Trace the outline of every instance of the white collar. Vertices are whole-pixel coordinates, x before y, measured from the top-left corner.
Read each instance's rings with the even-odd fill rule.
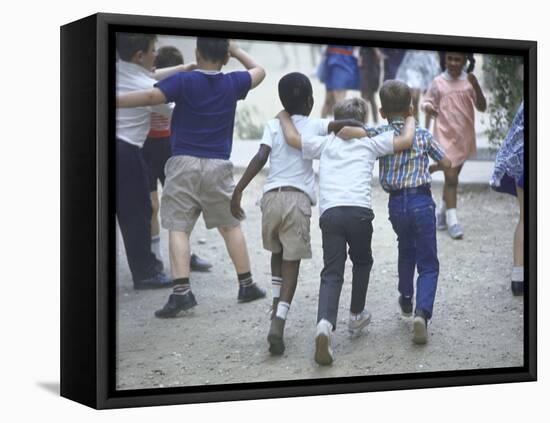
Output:
[[[194,71],[200,72],[204,74],[210,75],[214,75],[222,73],[221,71],[212,70],[196,69]]]
[[[442,75],[444,79],[451,81],[456,80],[465,80],[467,76],[467,73],[464,71],[462,71],[458,78],[455,78],[450,75],[447,70],[445,70]]]

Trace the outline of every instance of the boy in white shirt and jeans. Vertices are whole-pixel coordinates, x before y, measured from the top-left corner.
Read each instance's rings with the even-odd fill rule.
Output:
[[[318,308],[315,359],[318,364],[329,365],[333,360],[330,336],[336,325],[339,299],[342,287],[346,257],[346,246],[349,246],[349,255],[353,265],[352,294],[348,328],[352,334],[358,334],[370,321],[370,314],[365,308],[366,296],[370,273],[373,262],[371,247],[374,214],[372,210],[371,193],[372,173],[376,158],[411,148],[415,125],[414,118],[408,117],[402,135],[396,136],[390,130],[373,138],[353,139],[345,141],[333,134],[325,136],[299,137],[288,117],[281,116],[281,123],[287,142],[294,147],[302,150],[302,157],[307,160],[320,159],[320,226],[322,233],[324,267],[321,273],[321,279]],[[354,119],[364,123],[367,115],[367,106],[363,99],[354,98],[338,103],[334,110],[334,119]]]
[[[271,260],[273,299],[273,308],[271,324],[268,336],[269,350],[273,355],[282,355],[285,349],[283,334],[287,315],[296,289],[300,263],[301,259],[308,259],[312,257],[310,238],[310,228],[311,206],[316,204],[315,177],[311,159],[303,159],[301,151],[286,144],[278,119],[267,121],[258,153],[254,156],[236,187],[231,200],[231,212],[238,219],[244,218],[244,213],[240,205],[243,191],[264,166],[269,158],[270,162],[269,174],[263,188],[263,196],[261,201],[262,219],[262,235],[264,248],[272,253]],[[305,137],[324,135],[348,125],[361,126],[361,122],[356,122],[349,120],[334,122],[324,119],[313,119],[308,117],[313,106],[313,90],[308,77],[297,72],[284,75],[280,80],[278,85],[279,99],[299,132]]]

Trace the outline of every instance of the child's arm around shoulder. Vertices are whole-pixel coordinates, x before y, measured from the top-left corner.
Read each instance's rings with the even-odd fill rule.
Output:
[[[229,55],[237,60],[246,68],[249,73],[251,77],[251,85],[250,89],[252,89],[259,85],[264,79],[266,75],[265,69],[261,66],[255,62],[255,61],[251,56],[238,46],[235,42],[231,41],[229,48]]]
[[[278,113],[276,117],[279,121],[285,140],[287,144],[296,149],[301,150],[302,148],[301,136],[297,129],[292,121],[290,116],[286,110],[282,110],[282,111]]]
[[[187,72],[197,69],[197,64],[193,62],[192,63],[184,64],[160,69],[156,69],[153,73],[153,78],[159,81],[174,75],[180,72]]]
[[[405,120],[405,124],[399,135],[394,135],[393,142],[393,146],[394,152],[398,152],[406,150],[411,148],[413,144],[413,140],[415,136],[416,130],[416,122],[413,116],[409,115]]]
[[[117,95],[116,100],[116,108],[126,108],[137,107],[152,106],[166,103],[166,98],[164,94],[160,89],[156,88],[141,90],[123,94]]]

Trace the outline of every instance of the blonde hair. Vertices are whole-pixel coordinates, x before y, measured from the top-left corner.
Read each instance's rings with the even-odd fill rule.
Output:
[[[334,120],[349,119],[353,119],[365,123],[367,116],[367,103],[362,99],[357,97],[355,98],[347,99],[339,102],[335,105],[334,110]]]

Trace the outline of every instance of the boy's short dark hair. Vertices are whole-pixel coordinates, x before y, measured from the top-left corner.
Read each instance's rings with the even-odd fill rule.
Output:
[[[197,48],[201,55],[204,59],[213,62],[223,62],[229,50],[229,39],[215,38],[197,37]]]
[[[126,61],[131,61],[132,57],[138,52],[141,51],[145,53],[149,50],[151,43],[156,42],[157,36],[153,34],[145,34],[123,33],[117,33],[116,40],[117,51],[121,60]]]
[[[365,122],[367,117],[367,103],[361,98],[356,97],[354,98],[348,99],[338,102],[334,107],[334,120],[351,119],[356,120],[360,122]]]
[[[403,82],[395,80],[388,80],[383,83],[380,91],[381,106],[385,114],[398,113],[404,113],[409,110],[411,103],[411,91],[407,84]]]
[[[309,114],[307,99],[313,96],[313,92],[311,82],[307,76],[298,72],[293,72],[283,76],[279,81],[278,88],[279,97],[282,104],[285,109],[290,115],[297,114]]]
[[[155,68],[164,68],[184,64],[183,56],[180,50],[175,47],[171,46],[165,46],[157,49],[157,56],[155,60]]]

